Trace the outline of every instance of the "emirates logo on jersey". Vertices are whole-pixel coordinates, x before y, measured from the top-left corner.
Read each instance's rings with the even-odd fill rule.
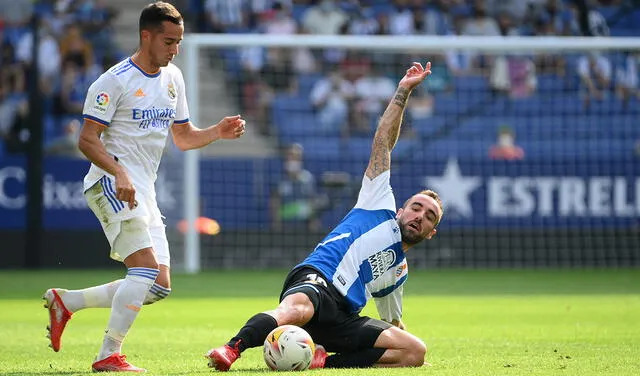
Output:
[[[140,121],[139,126],[140,129],[158,128],[163,129],[168,128],[172,123],[176,116],[176,110],[172,108],[160,108],[152,107],[147,109],[134,108],[132,111],[132,119]]]
[[[396,258],[395,252],[391,249],[386,249],[388,250],[381,251],[369,257],[368,261],[371,267],[373,279],[376,279],[383,274],[393,266],[395,262]]]

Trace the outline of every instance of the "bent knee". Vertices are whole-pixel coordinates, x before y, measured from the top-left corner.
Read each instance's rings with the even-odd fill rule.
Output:
[[[310,321],[314,313],[313,305],[310,300],[305,294],[297,293],[288,296],[283,300],[275,311],[275,317],[279,325],[284,325],[289,324],[301,326]]]
[[[420,367],[424,365],[427,347],[423,341],[417,338],[413,340],[408,344],[405,355],[402,360],[403,366],[410,367]]]

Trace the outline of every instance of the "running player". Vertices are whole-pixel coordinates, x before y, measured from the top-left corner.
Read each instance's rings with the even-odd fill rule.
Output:
[[[92,163],[84,181],[85,196],[89,206],[100,222],[111,247],[111,258],[123,262],[128,269],[124,279],[82,290],[48,289],[43,296],[50,315],[49,335],[52,349],[59,352],[64,328],[73,313],[84,308],[109,307],[111,312],[102,346],[91,368],[95,371],[120,371],[143,372],[144,370],[128,363],[121,351],[122,343],[143,304],[149,304],[165,298],[171,292],[170,279],[170,256],[162,217],[157,205],[154,183],[169,131],[176,146],[182,150],[201,148],[219,139],[236,139],[245,133],[245,121],[238,115],[223,118],[218,124],[200,130],[190,123],[183,76],[179,68],[170,63],[177,54],[184,31],[182,15],[171,4],[159,1],[148,5],[142,10],[139,21],[140,46],[132,56],[112,67],[95,81],[88,91],[83,113],[84,121],[78,147]]]
[[[226,372],[245,349],[262,345],[269,332],[279,326],[287,324],[297,325],[308,331],[318,345],[310,368],[397,367],[420,367],[425,361],[426,347],[422,340],[406,331],[402,319],[402,288],[408,274],[405,252],[414,245],[435,235],[437,226],[443,215],[442,201],[434,191],[425,190],[411,196],[398,211],[390,184],[390,156],[399,136],[403,113],[411,91],[430,74],[430,64],[413,63],[399,83],[394,97],[390,102],[379,122],[373,142],[371,154],[356,205],[329,235],[320,242],[309,256],[292,270],[286,278],[280,297],[280,304],[276,309],[254,315],[227,344],[209,351],[206,356],[210,367]],[[360,312],[370,297],[374,297],[381,320],[360,316]],[[328,357],[327,351],[337,353]]]

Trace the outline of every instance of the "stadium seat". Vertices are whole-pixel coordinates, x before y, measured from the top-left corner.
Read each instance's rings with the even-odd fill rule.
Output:
[[[303,146],[305,158],[323,159],[334,162],[334,163],[340,159],[341,155],[341,143],[339,138],[333,137],[301,137],[296,139],[292,138],[292,142],[297,142]]]
[[[300,74],[297,76],[298,86],[298,95],[308,98],[314,85],[323,77],[321,73],[309,73],[307,74]]]

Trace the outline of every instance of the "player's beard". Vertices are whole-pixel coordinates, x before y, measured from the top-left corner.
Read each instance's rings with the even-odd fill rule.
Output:
[[[409,227],[406,223],[403,223],[399,220],[397,220],[400,229],[402,241],[407,244],[412,246],[417,244],[424,240],[424,237],[413,229]]]

